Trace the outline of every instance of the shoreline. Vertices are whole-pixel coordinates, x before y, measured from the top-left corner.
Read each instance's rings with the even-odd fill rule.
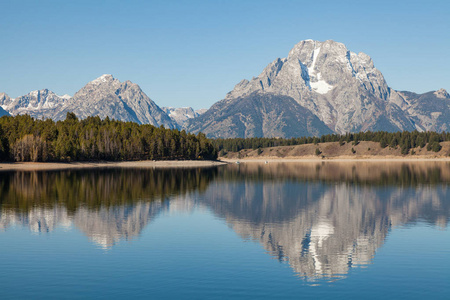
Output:
[[[264,158],[252,157],[248,157],[239,159],[235,158],[219,158],[219,160],[224,162],[231,163],[263,163],[267,162],[278,163],[292,162],[305,163],[312,162],[310,163],[325,162],[450,162],[450,157],[426,157],[422,156],[410,157],[388,156],[365,156],[357,157],[345,156],[341,156],[322,158],[315,156],[300,156],[298,157],[268,157]]]
[[[357,157],[343,156],[323,158],[315,156],[301,156],[297,157],[267,157],[263,158],[249,157],[239,159],[235,158],[220,158],[216,161],[198,161],[192,160],[180,161],[131,161],[109,162],[105,161],[97,162],[26,162],[0,163],[0,172],[5,171],[35,171],[58,170],[83,169],[110,168],[195,168],[212,167],[238,163],[258,163],[262,164],[269,163],[306,163],[339,162],[450,162],[450,157],[426,157],[422,156],[410,157],[386,156],[382,157],[376,156],[365,156]]]
[[[110,162],[105,161],[99,162],[70,162],[66,163],[62,162],[24,162],[4,163],[0,163],[0,171],[35,171],[58,170],[81,169],[110,168],[186,168],[211,167],[229,164],[227,162],[219,161],[209,161],[205,160],[199,161],[191,160],[179,161],[132,161]]]

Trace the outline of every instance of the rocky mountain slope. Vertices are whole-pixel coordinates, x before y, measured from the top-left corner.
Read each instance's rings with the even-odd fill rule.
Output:
[[[406,103],[402,108],[417,125],[420,129],[424,130],[441,132],[450,130],[450,96],[445,89],[439,89],[441,90],[428,92],[429,93],[420,94],[404,91],[397,93],[399,98]]]
[[[348,50],[343,44],[329,40],[324,42],[308,40],[296,44],[285,59],[278,58],[267,66],[259,76],[249,80],[242,80],[224,99],[213,105],[209,111],[198,118],[188,121],[187,130],[207,132],[209,137],[236,137],[235,133],[226,128],[234,125],[228,120],[246,119],[247,111],[235,111],[236,104],[247,97],[262,97],[269,94],[280,113],[296,110],[300,107],[306,109],[313,114],[332,131],[339,133],[375,130],[395,131],[402,130],[429,130],[433,128],[446,129],[448,121],[444,121],[449,110],[449,96],[445,91],[435,92],[425,97],[429,103],[439,99],[439,103],[428,106],[421,95],[398,92],[389,87],[380,71],[376,69],[371,58],[363,53],[356,54]],[[259,127],[258,130],[240,132],[239,137],[264,136],[275,136],[264,132],[258,123],[247,122],[247,127]],[[284,101],[276,101],[283,96],[293,98],[289,105]],[[285,125],[273,120],[270,126],[279,127]],[[321,130],[317,128],[304,135],[312,135]],[[264,114],[262,107],[256,106],[254,110]],[[225,115],[230,117],[226,120],[222,120]],[[221,134],[228,130],[229,134]]]
[[[121,82],[109,74],[105,74],[87,84],[75,94],[61,110],[55,116],[56,119],[63,119],[68,112],[73,112],[78,116],[82,118],[89,116],[100,116],[102,119],[107,117],[125,121],[130,121],[142,124],[151,124],[157,126],[163,125],[167,128],[174,128],[176,127],[164,111],[158,106],[142,91],[138,85],[129,81]]]
[[[244,149],[237,152],[228,152],[218,159],[233,162],[237,160],[250,160],[248,161],[287,159],[308,159],[312,160],[333,159],[375,159],[392,158],[396,157],[401,158],[406,156],[402,152],[401,147],[388,147],[382,148],[379,142],[361,141],[355,146],[352,142],[341,144],[338,142],[330,142],[314,144],[309,144],[290,146],[282,146],[252,149]],[[450,142],[440,142],[442,148],[437,153],[432,150],[427,150],[427,148],[418,146],[410,149],[410,158],[447,158],[450,154]],[[315,152],[318,148],[320,153]]]
[[[269,93],[254,92],[254,93],[233,99],[228,102],[220,102],[215,105],[204,114],[194,120],[188,128],[194,132],[201,131],[211,137],[243,137],[260,136],[283,137],[292,137],[329,134],[332,132],[320,119],[307,109],[297,104],[293,98]]]
[[[191,107],[183,107],[179,108],[167,107],[162,107],[162,109],[172,120],[172,121],[176,123],[180,129],[183,128],[187,120],[195,118],[207,111],[207,109],[203,109],[195,110]]]
[[[73,112],[80,118],[85,118],[89,116],[99,116],[103,119],[107,117],[119,120],[136,122],[140,124],[151,124],[157,126],[163,125],[167,128],[176,128],[177,125],[171,120],[169,116],[146,95],[137,84],[135,84],[130,81],[121,82],[108,74],[106,74],[88,83],[72,97],[68,96],[59,96],[52,92],[46,89],[32,92],[24,96],[12,99],[5,95],[0,97],[0,106],[14,115],[23,114],[29,114],[34,117],[39,118],[51,118],[54,120],[60,120],[65,119],[67,112]]]

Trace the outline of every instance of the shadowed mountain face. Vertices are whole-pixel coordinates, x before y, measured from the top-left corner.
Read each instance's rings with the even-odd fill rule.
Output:
[[[249,95],[230,100],[228,103],[220,102],[214,106],[204,114],[197,118],[198,122],[189,129],[196,131],[201,131],[209,137],[217,137],[221,138],[234,137],[261,137],[265,136],[280,137],[317,136],[333,133],[327,126],[308,110],[298,104],[293,98],[286,96],[278,96],[274,94],[256,92]]]
[[[382,74],[375,66],[371,58],[363,53],[356,54],[348,50],[344,44],[330,40],[323,42],[308,40],[296,44],[285,58],[278,58],[267,66],[260,75],[249,80],[243,80],[222,100],[213,105],[207,113],[200,117],[187,122],[187,130],[207,132],[211,137],[248,137],[259,136],[270,137],[277,136],[278,132],[255,130],[227,131],[228,127],[235,127],[244,122],[246,128],[260,128],[259,118],[249,118],[250,112],[254,115],[264,114],[266,109],[264,105],[265,99],[269,94],[271,99],[271,111],[278,112],[278,118],[267,119],[273,127],[292,126],[291,131],[297,130],[305,135],[314,135],[322,130],[318,127],[305,133],[299,124],[305,123],[309,117],[307,113],[304,120],[298,119],[298,114],[282,115],[290,110],[298,111],[300,107],[315,116],[321,121],[320,126],[326,125],[332,131],[338,133],[381,130],[388,131],[444,129],[450,120],[447,115],[450,110],[450,98],[447,92],[443,90],[422,95],[398,92],[389,87]],[[252,110],[235,110],[241,101],[248,102],[248,96],[256,103],[256,99],[260,98],[261,105],[256,105]],[[295,101],[284,101],[288,96]],[[290,137],[283,132],[282,137]]]
[[[0,106],[0,117],[5,116],[9,116],[10,114],[2,108]]]
[[[450,219],[450,165],[446,163],[342,163],[321,163],[283,164],[245,164],[198,170],[127,170],[123,169],[52,172],[0,172],[0,229],[6,230],[13,225],[21,225],[37,232],[49,232],[58,227],[76,227],[88,236],[91,241],[103,248],[109,248],[119,241],[134,239],[160,214],[177,211],[188,212],[199,206],[221,218],[241,237],[260,243],[265,250],[275,258],[290,265],[296,274],[308,281],[346,277],[351,268],[370,264],[378,248],[382,246],[389,232],[397,226],[411,224],[419,221],[446,228]]]
[[[5,103],[9,103],[11,102],[11,98],[6,94],[4,93],[0,93],[0,117],[5,116],[9,116],[10,114],[2,107],[4,104]]]

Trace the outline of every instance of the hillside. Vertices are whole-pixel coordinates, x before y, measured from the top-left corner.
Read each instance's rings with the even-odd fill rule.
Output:
[[[257,149],[246,149],[236,152],[229,152],[218,158],[223,160],[252,159],[259,159],[263,160],[268,159],[296,158],[301,159],[336,159],[340,158],[353,159],[378,158],[432,158],[437,157],[441,158],[450,156],[450,142],[441,142],[442,149],[439,152],[427,151],[426,147],[420,148],[421,147],[412,148],[410,152],[415,154],[402,155],[400,147],[391,148],[391,147],[382,148],[378,142],[362,141],[355,145],[349,143],[345,143],[341,146],[338,142],[331,142],[315,144],[310,144],[290,146],[282,146]],[[315,153],[318,148],[320,152],[319,156]]]

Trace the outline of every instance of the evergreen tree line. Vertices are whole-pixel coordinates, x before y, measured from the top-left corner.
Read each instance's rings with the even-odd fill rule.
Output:
[[[104,160],[112,161],[133,160],[178,160],[217,159],[217,151],[210,141],[202,132],[196,135],[173,129],[166,129],[162,126],[158,128],[151,125],[140,125],[136,123],[113,120],[107,118],[102,120],[97,116],[79,120],[74,113],[68,113],[65,120],[55,122],[51,119],[41,120],[35,119],[27,115],[0,118],[0,161],[14,161],[18,162],[31,161],[81,161]]]
[[[391,147],[393,148],[400,147],[402,154],[409,154],[412,148],[420,147],[422,148],[426,146],[427,150],[437,152],[441,150],[440,142],[446,141],[450,141],[450,133],[422,132],[414,131],[410,132],[406,131],[400,132],[390,132],[380,131],[376,132],[368,131],[367,132],[340,134],[334,134],[324,135],[320,137],[305,137],[285,139],[285,138],[239,138],[217,139],[212,141],[220,155],[224,155],[228,152],[236,152],[245,149],[255,149],[279,146],[286,146],[308,144],[315,144],[327,142],[339,142],[341,146],[346,143],[352,143],[356,145],[361,141],[366,141],[379,142],[382,148]]]

